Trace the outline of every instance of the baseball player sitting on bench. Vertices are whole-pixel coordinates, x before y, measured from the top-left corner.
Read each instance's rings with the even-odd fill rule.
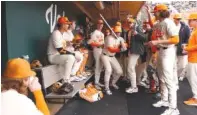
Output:
[[[76,26],[75,21],[71,21],[73,22],[69,25],[69,27],[68,31],[65,32],[63,37],[65,41],[65,49],[70,52],[77,54],[80,58],[80,60],[75,60],[74,64],[71,70],[71,76],[75,76],[77,72],[78,71],[81,64],[83,60],[83,54],[79,51],[76,50],[73,46],[73,42],[72,42],[74,38],[73,31],[73,29],[74,31]]]
[[[51,36],[49,41],[48,52],[48,58],[50,63],[55,64],[59,64],[64,65],[64,70],[63,78],[64,82],[70,83],[70,78],[72,67],[75,61],[76,60],[80,60],[80,57],[74,53],[71,52],[64,49],[64,45],[66,44],[64,39],[64,35],[65,33],[68,29],[70,22],[67,17],[60,17],[58,20],[58,29],[54,31],[53,32]]]

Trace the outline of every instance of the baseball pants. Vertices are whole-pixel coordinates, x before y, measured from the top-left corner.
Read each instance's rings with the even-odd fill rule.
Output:
[[[140,55],[138,54],[129,54],[128,61],[128,69],[127,67],[128,75],[130,80],[131,86],[131,88],[133,88],[137,87],[136,80],[136,65],[138,61]]]
[[[64,81],[67,82],[71,82],[68,80],[70,79],[71,71],[71,70],[73,66],[75,61],[75,57],[72,55],[66,54],[64,55],[57,54],[53,55],[49,55],[48,58],[50,63],[53,64],[58,64],[63,65],[64,69],[63,76]]]
[[[112,74],[113,71],[113,75],[112,84],[116,84],[116,83],[119,79],[120,77],[123,73],[122,69],[116,58],[113,56],[114,57],[110,57],[106,55],[104,55],[102,53],[101,59],[103,63],[105,70],[105,74],[104,78],[105,84],[105,89],[109,89],[109,86],[110,78]]]
[[[169,101],[169,107],[172,108],[177,108],[177,89],[174,73],[175,59],[176,55],[175,50],[175,46],[171,46],[166,49],[161,49],[158,51],[157,68],[158,73],[160,81],[161,97],[161,99],[165,101]]]
[[[190,63],[189,61],[187,69],[187,78],[190,84],[192,90],[193,96],[193,98],[197,99],[197,63]]]
[[[186,68],[188,63],[188,55],[184,55],[182,56],[177,56],[177,62],[178,60],[177,67],[178,77],[185,77],[186,73],[187,68],[186,70]]]
[[[102,70],[103,64],[101,63],[101,59],[100,59],[102,52],[102,48],[94,48],[93,50],[93,54],[95,61],[95,83],[99,83],[100,78],[100,74]]]

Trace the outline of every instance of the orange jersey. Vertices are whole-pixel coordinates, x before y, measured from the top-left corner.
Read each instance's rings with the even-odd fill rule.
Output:
[[[188,53],[188,61],[192,63],[197,63],[197,27],[192,33],[189,39],[188,45],[185,49]]]

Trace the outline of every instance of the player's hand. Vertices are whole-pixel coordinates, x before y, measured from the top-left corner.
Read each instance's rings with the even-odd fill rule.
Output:
[[[187,44],[182,44],[182,46],[181,46],[183,50],[182,52],[183,54],[187,54],[187,51],[185,50],[187,46]]]
[[[35,77],[31,76],[30,78],[29,76],[29,82],[28,86],[31,92],[38,91],[36,90],[41,90],[41,86],[39,82],[37,77]]]
[[[135,32],[134,30],[132,34],[134,35],[137,35],[138,32],[135,30]]]
[[[146,44],[149,46],[154,46],[159,44],[159,41],[157,40],[154,40],[150,41]]]

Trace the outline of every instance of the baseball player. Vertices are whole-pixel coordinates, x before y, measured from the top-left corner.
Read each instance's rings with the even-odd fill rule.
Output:
[[[81,64],[76,74],[76,76],[84,76],[82,75],[86,76],[85,68],[88,58],[88,50],[86,49],[84,43],[83,45],[83,40],[84,40],[82,35],[80,33],[76,34],[74,40],[73,38],[73,43],[75,46],[74,45],[75,49],[76,50],[81,51],[79,52],[83,54],[83,59]]]
[[[100,78],[100,74],[102,69],[102,64],[100,60],[100,58],[102,51],[104,43],[104,34],[102,32],[103,24],[103,20],[98,20],[97,24],[97,28],[91,35],[91,37],[89,41],[88,39],[88,44],[90,44],[93,48],[93,54],[95,61],[95,66],[96,64],[95,71],[95,87],[98,89],[102,89],[100,88],[105,86],[99,82]]]
[[[187,105],[193,106],[197,106],[197,12],[194,13],[190,14],[189,19],[188,17],[189,21],[189,26],[194,29],[193,30],[189,39],[188,46],[183,47],[184,50],[188,52],[188,63],[189,61],[188,66],[188,75],[187,77],[191,87],[193,95],[193,97],[183,102]]]
[[[154,107],[161,107],[163,106],[170,107],[165,111],[160,115],[176,115],[180,114],[178,109],[177,108],[177,89],[176,84],[174,78],[175,77],[173,72],[176,54],[175,51],[175,43],[176,45],[179,41],[178,32],[175,23],[171,20],[169,18],[170,14],[166,5],[162,4],[157,4],[159,5],[156,5],[153,12],[157,20],[159,20],[159,22],[158,23],[154,25],[153,30],[155,33],[157,40],[153,40],[148,42],[149,45],[152,46],[157,46],[158,48],[157,70],[158,72],[159,78],[161,82],[160,81],[161,93],[161,100],[153,104]]]
[[[128,61],[127,56],[127,51],[123,51],[125,52],[120,52],[116,53],[116,55],[115,56],[121,66],[121,67],[123,70],[123,75],[120,76],[123,76],[123,79],[126,79],[127,75],[127,65]],[[116,26],[120,26],[122,30],[121,34],[121,38],[123,41],[124,42],[126,38],[125,36],[126,34],[125,35],[126,31],[125,33],[123,26],[122,28],[122,25],[120,21],[117,21],[116,24]]]
[[[67,51],[64,49],[64,45],[66,44],[64,39],[64,35],[65,33],[68,29],[70,22],[67,17],[60,17],[58,20],[58,25],[57,23],[58,29],[54,31],[53,32],[51,36],[50,36],[48,48],[48,58],[50,63],[55,64],[59,64],[64,66],[64,71],[63,78],[64,82],[70,83],[70,79],[71,71],[73,65],[75,61],[75,59],[79,60],[80,58],[79,56],[74,53]]]
[[[75,36],[73,34],[73,30],[74,30],[76,26],[75,21],[72,21],[71,25],[70,25],[68,30],[64,33],[64,40],[67,42],[65,42],[66,44],[65,49],[70,52],[74,53],[78,55],[80,59],[79,60],[75,60],[74,64],[71,71],[71,75],[74,76],[75,76],[80,67],[81,64],[83,60],[83,55],[80,51],[76,51],[76,50],[73,46],[73,42],[72,42]]]
[[[128,21],[130,29],[129,30],[127,33],[127,42],[129,46],[128,50],[129,52],[128,63],[128,67],[127,69],[129,78],[130,78],[131,87],[127,88],[126,91],[128,93],[134,93],[138,92],[138,90],[136,82],[136,65],[138,60],[140,56],[141,55],[143,54],[145,49],[144,48],[145,36],[142,31],[143,30],[140,30],[139,26],[136,26],[136,23],[134,19],[132,18],[131,17]]]
[[[116,83],[123,72],[121,67],[116,58],[115,57],[116,52],[120,52],[121,49],[124,50],[126,50],[127,49],[125,43],[124,41],[123,43],[123,38],[120,37],[120,35],[122,31],[120,26],[115,26],[114,28],[114,32],[115,32],[118,38],[112,35],[107,36],[105,39],[105,43],[102,55],[101,54],[101,59],[103,63],[105,70],[105,74],[104,78],[105,84],[105,90],[107,95],[112,95],[112,93],[109,87],[110,77],[113,70],[113,78],[112,83],[111,85],[116,89],[120,88],[116,85]],[[120,49],[121,46],[122,48]]]

